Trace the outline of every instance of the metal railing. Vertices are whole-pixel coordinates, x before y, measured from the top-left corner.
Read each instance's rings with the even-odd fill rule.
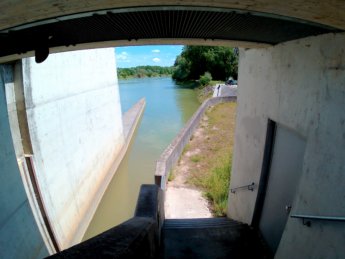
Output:
[[[253,181],[251,184],[237,187],[235,188],[230,189],[231,193],[236,193],[237,190],[244,189],[253,191],[254,189],[255,184]]]
[[[311,222],[312,220],[331,221],[345,222],[345,217],[326,216],[319,216],[309,215],[295,214],[290,216],[292,218],[297,218],[302,219],[303,226],[304,225],[305,225],[309,227],[311,226]]]

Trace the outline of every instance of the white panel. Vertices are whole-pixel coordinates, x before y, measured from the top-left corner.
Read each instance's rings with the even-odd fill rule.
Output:
[[[76,240],[75,233],[79,234],[86,230],[87,222],[82,221],[89,212],[89,208],[103,181],[109,173],[110,168],[124,142],[121,111],[116,72],[115,56],[114,49],[97,49],[99,50],[80,51],[50,55],[46,62],[37,65],[32,58],[24,60],[24,87],[27,109],[28,121],[33,150],[33,157],[38,182],[46,209],[58,242],[62,248],[70,247],[72,240]]]

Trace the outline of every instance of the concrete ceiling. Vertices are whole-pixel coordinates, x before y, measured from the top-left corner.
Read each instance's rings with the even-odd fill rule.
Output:
[[[292,0],[284,2],[280,0],[249,0],[241,1],[223,0],[195,1],[187,0],[175,1],[169,0],[161,1],[153,0],[147,1],[133,0],[121,1],[100,0],[96,1],[64,0],[59,1],[47,0],[1,0],[0,5],[0,62],[11,60],[39,53],[44,58],[48,51],[53,52],[89,48],[122,45],[133,45],[166,43],[217,45],[227,45],[228,41],[235,45],[247,47],[264,46],[303,37],[325,33],[345,30],[345,0],[320,1],[304,0]]]
[[[78,13],[94,11],[105,9],[151,6],[193,6],[216,7],[267,13],[296,18],[326,25],[340,29],[345,30],[345,0],[293,0],[286,1],[278,0],[163,0],[151,0],[147,1],[143,0],[99,0],[95,1],[77,0],[2,0],[0,3],[0,30],[36,21]]]

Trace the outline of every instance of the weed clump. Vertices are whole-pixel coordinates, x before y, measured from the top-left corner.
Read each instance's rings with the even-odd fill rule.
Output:
[[[229,187],[230,182],[231,158],[224,158],[219,164],[211,170],[211,172],[204,180],[205,195],[210,201],[213,208],[213,213],[217,216],[222,216],[226,215],[227,204]]]
[[[197,155],[195,155],[191,157],[190,160],[195,163],[202,161],[201,160],[201,156]]]

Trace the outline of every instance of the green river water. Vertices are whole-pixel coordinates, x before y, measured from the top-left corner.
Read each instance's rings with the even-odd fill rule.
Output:
[[[120,94],[122,111],[125,112],[137,102],[141,97],[146,97],[146,107],[137,131],[133,137],[132,142],[126,154],[103,197],[91,222],[85,235],[84,240],[96,235],[114,226],[119,224],[133,216],[139,191],[140,185],[145,183],[154,184],[154,178],[155,164],[160,155],[173,139],[184,125],[197,109],[199,105],[194,90],[177,86],[171,78],[145,78],[141,79],[119,80]]]

